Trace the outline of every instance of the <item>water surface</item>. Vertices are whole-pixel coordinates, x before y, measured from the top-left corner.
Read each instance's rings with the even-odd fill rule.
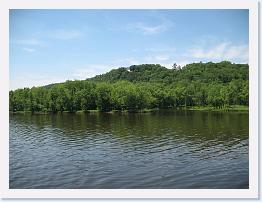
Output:
[[[248,113],[228,112],[169,111],[162,111],[153,113],[137,114],[58,114],[52,115],[10,114],[10,188],[78,188],[153,188],[171,188],[175,189],[186,188],[220,188],[226,189],[235,188],[248,188],[249,183],[248,156]]]

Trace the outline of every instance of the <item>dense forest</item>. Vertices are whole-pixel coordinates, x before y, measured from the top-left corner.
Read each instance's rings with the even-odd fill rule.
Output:
[[[215,108],[227,108],[234,105],[243,105],[248,106],[249,93],[248,78],[248,64],[234,64],[230,62],[225,61],[218,63],[194,63],[181,67],[174,64],[173,68],[169,69],[157,64],[149,64],[135,65],[114,69],[105,74],[96,76],[90,79],[82,80],[67,81],[63,83],[53,84],[47,86],[19,89],[9,92],[9,111],[51,112],[66,111],[73,112],[81,110],[87,111],[92,110],[106,111],[119,110],[138,111],[144,109],[181,108],[200,106],[209,106]]]

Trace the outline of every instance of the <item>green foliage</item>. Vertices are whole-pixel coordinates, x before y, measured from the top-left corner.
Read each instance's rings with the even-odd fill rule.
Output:
[[[222,92],[223,86],[220,84],[211,84],[208,89],[208,94],[207,99],[208,103],[210,103],[213,107],[217,108],[221,108],[225,103],[222,95],[223,90]]]
[[[112,93],[112,87],[106,83],[99,83],[96,90],[97,94],[96,104],[97,104],[99,110],[106,112],[106,111],[110,111],[112,108],[112,96],[111,91]]]
[[[159,65],[146,64],[140,65],[134,65],[127,68],[123,68],[115,69],[105,74],[97,76],[93,78],[81,81],[68,81],[58,84],[51,84],[47,86],[19,89],[9,92],[9,111],[30,111],[34,112],[43,111],[49,111],[53,112],[64,111],[74,112],[80,110],[98,110],[102,111],[121,110],[128,110],[133,111],[157,108],[192,107],[197,106],[211,106],[215,108],[223,108],[232,105],[248,105],[249,92],[248,77],[248,65],[244,64],[234,64],[225,61],[218,63],[197,63],[189,64],[183,67],[177,67],[172,69],[168,69]]]

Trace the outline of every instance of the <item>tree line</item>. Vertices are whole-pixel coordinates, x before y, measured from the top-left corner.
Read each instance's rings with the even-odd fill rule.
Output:
[[[165,108],[173,108],[199,106],[211,106],[217,108],[227,107],[233,105],[248,105],[249,94],[248,89],[248,65],[233,64],[229,62],[222,62],[220,63],[194,63],[181,68],[168,69],[159,65],[134,65],[127,68],[121,68],[113,70],[106,74],[97,76],[91,79],[83,80],[67,81],[63,83],[48,85],[48,86],[19,89],[9,92],[9,111],[51,112],[66,111],[73,112],[81,110],[87,111],[92,110],[108,111],[115,110],[123,110],[136,111],[144,109]]]

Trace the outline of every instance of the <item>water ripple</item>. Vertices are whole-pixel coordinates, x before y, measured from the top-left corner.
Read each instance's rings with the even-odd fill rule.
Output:
[[[151,114],[72,114],[42,115],[10,115],[10,188],[248,188],[248,146],[248,114],[228,113],[222,113],[219,117],[215,114],[203,112],[196,112],[182,113],[178,112],[166,113],[160,112]]]

